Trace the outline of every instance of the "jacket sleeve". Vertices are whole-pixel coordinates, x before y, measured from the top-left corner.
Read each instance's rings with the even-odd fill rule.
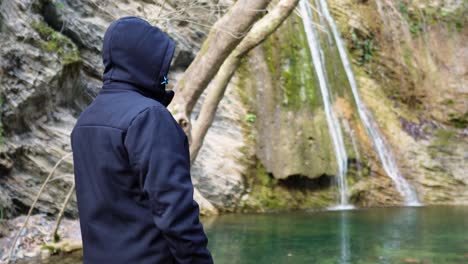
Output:
[[[162,232],[169,245],[172,254],[179,263],[213,263],[211,255],[207,249],[207,239],[202,225],[199,221],[199,207],[193,198],[193,186],[191,181],[190,168],[189,147],[187,137],[166,108],[156,106],[148,108],[139,114],[132,122],[127,131],[125,142],[131,164],[139,173],[141,188],[149,200],[153,218],[155,224]]]

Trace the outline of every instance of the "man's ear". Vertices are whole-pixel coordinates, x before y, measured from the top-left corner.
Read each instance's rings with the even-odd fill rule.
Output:
[[[166,107],[169,105],[173,98],[175,94],[174,91],[170,90],[166,90],[165,93],[164,98],[163,98],[161,103]]]

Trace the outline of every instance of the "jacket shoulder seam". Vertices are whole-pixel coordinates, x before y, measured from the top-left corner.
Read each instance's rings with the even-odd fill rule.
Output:
[[[158,105],[151,105],[153,106],[148,106],[143,109],[136,114],[135,115],[131,120],[128,125],[125,131],[125,135],[123,141],[124,141],[124,145],[128,153],[128,150],[125,142],[126,142],[127,133],[129,128],[133,125],[134,121],[142,114],[145,112],[146,112],[153,108],[159,108],[162,106]],[[130,165],[132,168],[136,167],[137,163],[138,164],[140,163],[137,161],[133,161],[129,160],[130,164]]]
[[[76,128],[85,127],[98,127],[109,128],[119,130],[125,132],[125,129],[119,128],[120,127],[115,127],[107,125],[94,124],[90,124],[88,125],[80,125],[76,126]]]
[[[139,116],[145,112],[150,111],[148,110],[155,108],[153,109],[157,109],[161,107],[162,106],[156,105],[150,105],[152,106],[148,106],[143,109],[136,114],[135,115],[131,120],[128,125],[127,129],[132,126],[134,122]]]

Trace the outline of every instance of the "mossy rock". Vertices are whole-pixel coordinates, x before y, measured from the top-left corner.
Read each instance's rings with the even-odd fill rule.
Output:
[[[241,204],[239,209],[243,212],[270,212],[294,210],[301,210],[315,208],[324,208],[329,206],[334,203],[335,199],[334,195],[336,191],[328,182],[323,186],[308,186],[303,186],[301,183],[294,186],[290,184],[285,184],[284,181],[276,179],[270,174],[266,170],[258,159],[255,166],[249,173],[247,177],[249,192],[247,198]],[[306,181],[310,181],[307,177],[303,177]]]
[[[46,243],[40,247],[43,250],[47,250],[52,254],[67,253],[75,251],[80,250],[83,248],[82,241],[74,240],[64,240],[60,242],[56,242]]]
[[[52,53],[56,53],[59,57],[63,65],[67,65],[75,63],[81,63],[82,61],[79,51],[77,47],[69,38],[58,32],[53,29],[43,22],[35,20],[31,23],[33,27],[39,35],[41,39],[37,41],[39,45],[44,51]]]
[[[284,108],[292,110],[298,110],[302,108],[306,105],[313,109],[320,106],[320,98],[316,87],[317,81],[315,75],[311,57],[302,23],[297,16],[291,16],[277,31],[277,32],[268,38],[262,46],[263,47],[268,68],[274,82],[276,82],[281,91],[280,101],[275,103],[281,104]]]

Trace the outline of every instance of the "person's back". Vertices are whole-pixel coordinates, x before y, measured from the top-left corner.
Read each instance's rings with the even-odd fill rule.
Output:
[[[80,116],[71,136],[75,170],[76,191],[83,244],[84,264],[110,263],[114,264],[194,263],[213,263],[212,258],[206,247],[207,240],[200,222],[198,205],[193,199],[193,188],[190,176],[190,164],[187,137],[166,108],[174,94],[165,90],[166,76],[174,51],[174,43],[162,32],[145,21],[135,17],[126,17],[113,22],[108,29],[104,38],[102,54],[105,67],[103,88],[92,103]]]

